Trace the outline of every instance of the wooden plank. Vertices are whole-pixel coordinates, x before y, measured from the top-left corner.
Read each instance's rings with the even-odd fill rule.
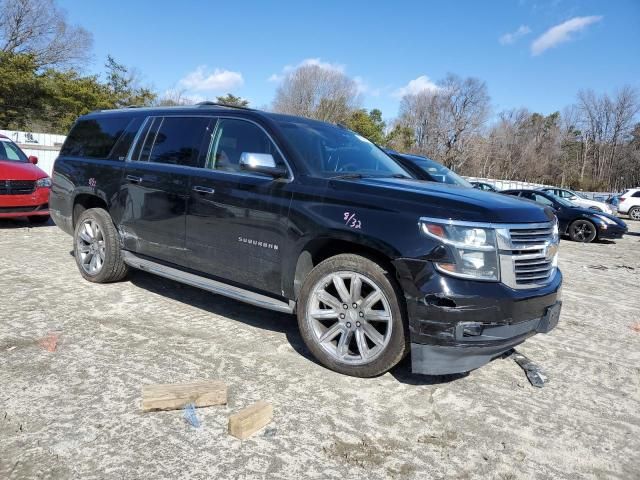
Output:
[[[270,423],[273,417],[273,406],[268,402],[261,400],[237,412],[229,417],[228,430],[229,434],[239,439],[244,440]]]
[[[142,411],[179,409],[190,403],[194,403],[195,407],[203,407],[215,405],[223,405],[227,403],[227,387],[222,381],[212,380],[203,380],[190,383],[178,384],[165,384],[143,385],[142,392]]]

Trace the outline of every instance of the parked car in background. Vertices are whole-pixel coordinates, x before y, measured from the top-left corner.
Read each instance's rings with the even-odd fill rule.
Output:
[[[585,198],[582,194],[563,188],[550,187],[539,189],[569,201],[577,206],[607,213],[608,214],[614,214],[615,212],[611,205],[604,202],[589,199]]]
[[[7,218],[26,217],[33,223],[46,223],[49,218],[49,197],[51,181],[47,174],[36,166],[38,159],[34,156],[28,157],[13,141],[0,133],[0,218]]]
[[[413,373],[447,374],[475,369],[537,333],[547,333],[559,323],[562,275],[557,266],[558,230],[552,211],[539,205],[469,188],[417,180],[399,163],[368,140],[343,127],[309,119],[242,108],[205,105],[169,108],[135,108],[94,112],[78,119],[68,136],[54,165],[51,211],[56,225],[73,236],[74,254],[80,274],[90,282],[103,283],[124,279],[128,268],[140,269],[262,307],[296,315],[302,339],[320,364],[345,374],[368,378],[386,372],[410,352]],[[88,302],[96,292],[87,290]],[[527,264],[536,262],[535,272]]]
[[[471,185],[475,188],[480,190],[492,192],[499,192],[499,190],[493,185],[489,183],[480,181],[470,181]]]
[[[418,179],[472,188],[471,183],[441,164],[433,160],[426,157],[417,155],[400,153],[393,150],[385,150],[387,154],[396,160],[407,170],[413,174]]]
[[[626,223],[615,216],[610,214],[580,207],[565,199],[554,195],[548,192],[539,190],[512,189],[502,191],[501,193],[514,196],[533,201],[546,206],[552,208],[558,220],[560,233],[568,236],[573,240],[578,242],[589,243],[597,239],[612,239],[621,238],[628,230]]]
[[[628,214],[631,219],[636,220],[640,220],[640,188],[636,188],[627,190],[619,197],[618,212],[624,214]]]

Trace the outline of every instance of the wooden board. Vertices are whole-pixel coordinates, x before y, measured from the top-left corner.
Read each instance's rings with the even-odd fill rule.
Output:
[[[187,404],[192,403],[197,407],[203,407],[215,405],[223,405],[227,403],[227,387],[222,381],[212,380],[203,380],[190,383],[178,384],[166,384],[144,385],[142,389],[142,411],[163,410],[170,410],[183,408]]]
[[[229,434],[237,438],[244,440],[271,422],[273,415],[273,406],[268,402],[261,400],[237,412],[229,417],[228,430]]]

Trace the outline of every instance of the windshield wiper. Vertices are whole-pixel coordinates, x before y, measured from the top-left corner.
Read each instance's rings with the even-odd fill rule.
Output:
[[[360,173],[345,173],[339,175],[331,176],[330,179],[360,179],[364,178],[364,175]]]

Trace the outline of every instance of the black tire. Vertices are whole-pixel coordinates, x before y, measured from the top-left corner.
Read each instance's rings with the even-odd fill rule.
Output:
[[[392,275],[379,265],[370,259],[355,254],[341,254],[325,260],[316,266],[305,279],[299,294],[297,310],[298,323],[303,340],[316,359],[324,366],[342,374],[359,377],[373,377],[383,374],[399,363],[409,350],[409,334],[405,311],[404,300],[399,287]],[[356,365],[340,360],[334,355],[330,354],[322,345],[314,328],[314,318],[308,316],[313,292],[320,287],[324,290],[330,283],[324,283],[328,276],[337,273],[348,275],[355,274],[365,277],[363,283],[370,281],[383,293],[391,318],[384,325],[386,346],[379,347],[375,357],[371,361],[359,360],[366,363]],[[362,297],[367,287],[362,287]],[[363,296],[362,303],[363,308],[366,300]],[[348,356],[351,350],[347,344]],[[390,334],[386,329],[391,326]],[[356,312],[352,312],[357,321]],[[376,304],[371,303],[371,309]],[[340,339],[335,339],[337,345]],[[363,332],[366,326],[362,326]],[[350,286],[347,290],[352,291]],[[356,348],[360,348],[359,343]]]
[[[47,215],[39,215],[37,216],[29,216],[28,219],[30,223],[37,225],[43,225],[49,222],[51,216]]]
[[[635,206],[631,208],[630,208],[628,212],[628,216],[633,220],[640,220],[640,207]]]
[[[591,221],[583,219],[579,219],[572,222],[569,227],[569,235],[572,240],[577,242],[586,243],[590,243],[597,238],[597,229],[595,225]]]
[[[104,209],[98,208],[92,208],[84,211],[79,217],[74,230],[74,256],[79,270],[81,274],[86,280],[97,283],[106,283],[115,282],[123,279],[128,274],[128,267],[124,262],[119,240],[118,233],[109,214]],[[81,232],[87,222],[94,222],[98,225],[103,241],[103,246],[104,260],[99,270],[92,273],[85,268],[80,247]]]

